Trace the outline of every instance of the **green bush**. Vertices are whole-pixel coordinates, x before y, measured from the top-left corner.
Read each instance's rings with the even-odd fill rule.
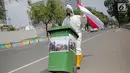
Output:
[[[14,27],[10,27],[9,30],[11,31],[15,31],[17,29]]]

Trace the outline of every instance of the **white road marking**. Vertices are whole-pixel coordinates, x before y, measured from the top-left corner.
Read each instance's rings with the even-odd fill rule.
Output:
[[[28,64],[16,69],[9,72],[7,73],[13,73],[19,70],[29,66],[36,63],[48,58],[48,56],[45,57],[40,59]]]
[[[24,68],[34,64],[39,62],[43,60],[48,58],[50,56],[45,56],[47,57],[44,57],[40,59],[30,63],[25,65],[21,67],[16,69],[9,72],[7,73],[13,73]],[[83,43],[88,41],[101,35],[104,33],[106,33],[104,32],[102,33],[97,35],[83,41],[81,42]],[[107,31],[106,32],[107,32],[111,31],[109,30]]]
[[[97,35],[87,39],[81,42],[83,43],[95,38],[105,33],[104,31],[103,33],[97,34]],[[105,32],[107,32],[111,31],[109,30],[107,31]]]
[[[102,35],[104,33],[100,33],[102,34],[99,34],[93,37],[87,39],[81,42],[83,43],[88,41],[92,39],[97,37],[98,36]]]

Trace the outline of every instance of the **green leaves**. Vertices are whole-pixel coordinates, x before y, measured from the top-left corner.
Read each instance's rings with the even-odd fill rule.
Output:
[[[30,4],[31,8],[29,12],[28,10],[28,13],[30,16],[32,20],[36,22],[36,21],[40,22],[41,21],[46,25],[46,29],[47,31],[47,26],[50,22],[51,23],[54,25],[56,24],[61,25],[63,20],[65,17],[65,11],[58,1],[60,0],[48,0],[47,4],[45,6],[44,3],[42,3],[38,5],[36,5]],[[48,34],[47,35],[48,37]]]
[[[79,9],[75,9],[74,12],[75,15],[80,15],[81,13],[80,9],[78,8]]]
[[[3,0],[0,0],[0,23],[2,23],[6,18],[5,11],[4,4]]]
[[[31,11],[29,13],[30,17],[31,15],[32,20],[34,20],[41,21],[47,25],[49,23],[57,24],[60,25],[65,17],[65,11],[58,1],[56,0],[48,0],[47,5],[46,3],[46,7],[44,4],[45,3],[43,3],[39,5],[31,5]]]
[[[108,23],[108,16],[103,14],[103,12],[100,12],[96,10],[89,7],[86,7],[86,8],[99,18],[106,26]]]
[[[104,2],[104,6],[109,9],[107,11],[110,16],[115,16],[116,18],[117,20],[118,18],[119,23],[128,23],[126,22],[130,21],[130,8],[129,3],[128,5],[129,0],[105,0]],[[117,8],[118,9],[117,5],[118,7],[118,3],[127,3],[127,7],[128,9],[126,13],[118,12]]]

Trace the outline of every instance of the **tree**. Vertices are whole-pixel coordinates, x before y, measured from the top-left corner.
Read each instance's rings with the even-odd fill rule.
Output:
[[[106,15],[102,12],[95,10],[97,9],[93,9],[90,7],[86,7],[89,11],[100,19],[105,25],[106,27],[109,21],[109,19],[107,15]],[[73,11],[76,12],[74,13],[79,15],[83,13],[79,11],[81,10],[77,9]],[[85,31],[87,27],[87,29],[88,29],[90,25],[90,23],[88,21],[87,24],[85,26]]]
[[[128,17],[128,21],[130,21],[130,3],[128,4],[127,5],[128,10],[127,13]]]
[[[80,9],[78,8],[74,10],[74,14],[76,15],[80,15],[81,13]]]
[[[47,25],[50,23],[61,25],[62,22],[65,16],[64,10],[62,6],[61,7],[60,3],[57,2],[59,1],[53,0],[48,0],[47,4],[46,5],[45,7],[44,3],[42,3],[39,5],[35,5],[31,4],[31,6],[30,4],[31,8],[29,12],[29,14],[31,17],[31,19],[39,22],[42,21],[46,26],[46,32],[47,30]],[[48,34],[47,35],[48,37]]]
[[[86,7],[89,11],[99,18],[105,25],[106,27],[108,23],[108,21],[109,19],[107,15],[106,15],[102,12],[96,11],[98,10],[93,9],[90,7]]]
[[[107,12],[108,12],[108,13],[110,16],[115,16],[116,19],[119,21],[120,24],[128,22],[129,20],[128,21],[129,17],[128,14],[129,14],[129,11],[127,11],[126,13],[123,13],[123,12],[118,12],[118,3],[126,3],[127,5],[128,10],[129,10],[129,8],[130,8],[128,4],[129,0],[106,0],[104,2],[105,7],[108,8]],[[128,13],[126,14],[126,13]],[[124,18],[126,18],[124,19]]]
[[[0,0],[0,22],[4,22],[2,21],[6,19],[5,11],[4,2],[3,0],[2,0]]]
[[[59,2],[56,0],[56,3],[55,3],[56,5],[55,5],[56,6],[54,10],[54,19],[55,19],[55,23],[58,24],[59,26],[62,25],[62,23],[65,17],[65,11],[62,5],[60,5],[60,2]],[[59,5],[58,5],[59,4]]]
[[[1,28],[2,32],[4,29],[7,29],[7,31],[16,31],[16,28],[14,26],[10,25],[5,25],[1,26]]]

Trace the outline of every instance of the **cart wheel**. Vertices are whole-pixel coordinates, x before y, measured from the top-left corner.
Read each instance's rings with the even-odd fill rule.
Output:
[[[79,73],[76,71],[78,71],[76,67],[74,67],[74,73]]]
[[[56,71],[58,72],[50,72],[53,73],[67,73],[69,72],[65,72],[59,71],[60,72]]]

